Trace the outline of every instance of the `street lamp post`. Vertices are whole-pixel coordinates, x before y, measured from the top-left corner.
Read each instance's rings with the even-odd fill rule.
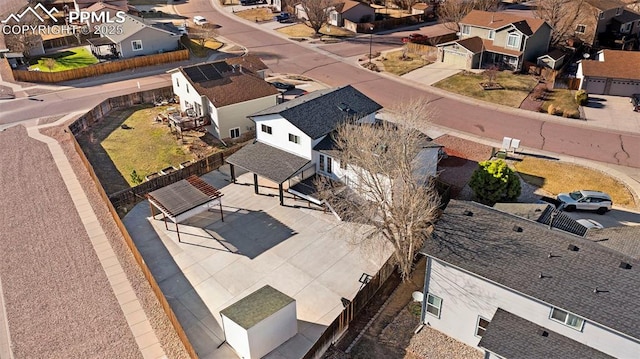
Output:
[[[369,29],[370,31],[370,39],[369,56],[369,64],[371,64],[372,52],[372,38],[374,27],[372,26],[371,25]]]

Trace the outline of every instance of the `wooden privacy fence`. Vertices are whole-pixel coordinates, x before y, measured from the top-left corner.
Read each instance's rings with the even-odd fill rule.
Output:
[[[189,59],[189,49],[183,49],[170,52],[117,60],[91,65],[86,67],[63,71],[55,72],[28,71],[24,70],[13,70],[15,81],[53,83],[67,81],[89,77],[99,76],[111,73],[148,66],[181,61]]]
[[[344,21],[344,27],[350,30],[359,33],[371,33],[371,27],[373,27],[375,31],[379,31],[385,29],[391,29],[395,28],[399,26],[415,24],[419,23],[424,22],[426,18],[426,14],[418,14],[416,15],[407,16],[399,18],[393,18],[382,20],[370,22],[362,23],[355,23],[346,19]]]
[[[76,135],[86,130],[96,123],[102,121],[104,117],[108,115],[112,110],[120,108],[129,107],[137,104],[152,103],[162,98],[166,99],[173,96],[173,91],[171,86],[152,90],[138,92],[111,98],[104,101],[80,117],[68,126],[72,134]]]
[[[375,276],[371,278],[370,282],[363,287],[335,320],[328,326],[320,337],[315,343],[307,352],[302,359],[316,359],[322,356],[326,349],[342,335],[348,327],[352,320],[364,309],[367,304],[384,284],[394,271],[396,267],[393,257],[390,257],[383,265]]]
[[[127,245],[161,305],[165,313],[169,319],[191,358],[196,359],[198,356],[187,337],[185,332],[170,306],[163,293],[141,255],[117,213],[114,207],[110,202],[100,182],[75,137],[71,135],[76,151],[92,178],[100,195],[108,208],[112,217],[123,236]]]
[[[145,199],[144,195],[155,190],[179,181],[193,175],[200,176],[217,169],[224,164],[224,159],[237,151],[243,145],[237,145],[222,152],[215,153],[191,164],[174,172],[154,178],[134,187],[117,192],[108,196],[111,204],[116,208],[125,207],[136,203]]]

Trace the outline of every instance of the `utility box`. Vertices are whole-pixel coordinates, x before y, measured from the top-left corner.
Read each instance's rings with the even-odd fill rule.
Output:
[[[297,334],[297,321],[296,304],[294,299],[268,285],[266,285],[242,299],[221,311],[222,323],[227,343],[235,350],[239,357],[247,359],[257,359],[264,356]]]

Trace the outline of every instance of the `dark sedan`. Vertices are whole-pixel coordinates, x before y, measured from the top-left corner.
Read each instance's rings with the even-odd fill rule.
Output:
[[[277,89],[287,91],[292,90],[296,88],[296,86],[292,84],[281,82],[277,82],[271,82],[271,84],[277,88]]]

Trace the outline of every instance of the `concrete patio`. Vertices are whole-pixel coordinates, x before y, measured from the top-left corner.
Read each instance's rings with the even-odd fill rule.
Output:
[[[222,191],[223,222],[218,211],[206,212],[180,224],[180,243],[173,223],[168,223],[167,230],[161,216],[151,219],[148,201],[141,202],[124,219],[124,223],[183,327],[200,358],[238,358],[233,350],[225,344],[219,311],[267,284],[294,298],[297,304],[298,334],[269,354],[267,358],[301,358],[343,309],[341,298],[352,299],[362,285],[358,280],[364,272],[374,276],[390,254],[389,250],[373,250],[371,246],[357,247],[353,245],[355,229],[348,223],[339,222],[330,212],[325,213],[319,208],[309,208],[307,202],[294,200],[291,196],[285,196],[285,207],[278,204],[277,189],[260,181],[260,195],[255,195],[250,172],[239,176],[237,185],[229,183],[228,171],[213,171],[201,178]]]

